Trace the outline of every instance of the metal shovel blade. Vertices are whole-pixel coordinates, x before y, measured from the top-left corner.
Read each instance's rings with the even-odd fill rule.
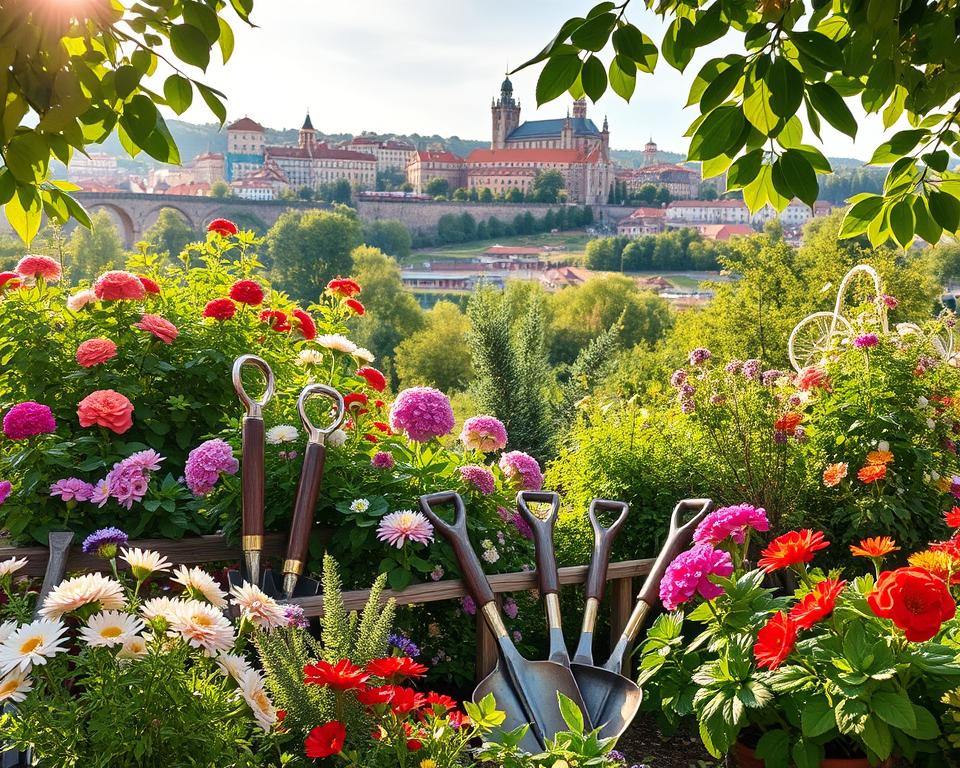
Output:
[[[586,708],[603,738],[618,737],[628,728],[636,715],[642,701],[642,691],[635,682],[624,676],[599,667],[573,663],[570,668],[576,679],[583,697]]]

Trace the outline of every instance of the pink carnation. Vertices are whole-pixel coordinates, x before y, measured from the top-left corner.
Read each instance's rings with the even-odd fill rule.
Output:
[[[503,449],[507,442],[507,434],[504,424],[498,419],[492,416],[482,415],[469,418],[465,421],[459,438],[466,448],[473,450],[478,450],[484,453]]]
[[[691,549],[680,554],[669,565],[660,584],[660,595],[661,601],[667,610],[672,611],[698,593],[706,600],[712,600],[723,593],[723,589],[709,580],[711,576],[729,577],[733,572],[733,564],[729,552],[715,549],[710,544],[698,544]]]
[[[7,499],[12,489],[12,485],[8,480],[0,481],[0,505],[3,505]]]
[[[438,390],[430,387],[413,387],[400,392],[391,406],[389,420],[391,428],[398,432],[403,432],[414,442],[424,442],[447,434],[454,428],[455,420],[452,407],[447,396]]]
[[[163,342],[168,345],[174,341],[179,334],[177,327],[172,323],[159,315],[151,314],[144,314],[141,319],[135,326],[139,329],[150,333]]]
[[[499,461],[499,467],[507,478],[515,483],[523,490],[541,490],[543,483],[543,475],[537,460],[522,451],[512,451],[502,455]]]
[[[185,468],[185,477],[188,487],[195,496],[204,496],[211,492],[219,480],[221,473],[234,474],[238,471],[239,463],[233,455],[233,449],[225,441],[218,439],[213,439],[200,444],[189,453]]]
[[[143,300],[146,295],[146,290],[142,282],[137,275],[126,271],[116,270],[103,273],[96,281],[93,289],[97,298],[105,301],[128,300]]]
[[[50,283],[55,283],[61,278],[61,269],[57,261],[49,256],[39,255],[28,255],[20,259],[14,270],[23,277],[35,279],[40,278]]]
[[[150,473],[137,458],[138,454],[135,455],[115,464],[113,468],[106,478],[106,485],[109,489],[109,493],[119,504],[127,509],[131,509],[134,503],[139,503],[146,495],[150,479]]]
[[[93,494],[94,488],[91,484],[77,478],[65,478],[54,483],[50,486],[49,495],[52,497],[59,497],[65,502],[75,501],[82,502],[89,501]]]
[[[710,513],[698,526],[693,536],[694,543],[703,544],[709,544],[716,545],[728,538],[732,538],[737,544],[743,544],[748,530],[765,531],[769,530],[769,522],[764,508],[760,508],[747,504],[742,504],[733,506],[722,507]]]
[[[5,415],[3,419],[3,432],[10,440],[20,440],[43,434],[53,433],[56,429],[56,423],[51,410],[48,406],[31,401],[27,401],[13,406]]]
[[[459,468],[461,479],[467,484],[472,486],[484,495],[488,495],[494,492],[495,488],[495,479],[493,474],[486,467],[479,465],[466,465]]]
[[[374,468],[381,469],[391,469],[394,465],[395,462],[392,454],[386,451],[379,451],[371,458],[371,464]]]

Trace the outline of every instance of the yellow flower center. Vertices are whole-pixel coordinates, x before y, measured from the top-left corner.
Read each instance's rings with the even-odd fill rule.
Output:
[[[17,691],[21,681],[18,679],[13,679],[0,686],[0,701],[7,698]]]
[[[120,636],[123,632],[122,628],[118,626],[109,626],[101,630],[102,637],[107,638],[115,638]]]
[[[205,614],[198,614],[193,617],[194,623],[198,625],[203,627],[207,627],[212,626],[213,623],[211,618]]]
[[[20,648],[20,653],[24,655],[32,653],[34,651],[43,644],[43,637],[39,636],[36,636],[25,641]]]
[[[270,707],[270,703],[264,691],[262,690],[258,690],[251,696],[259,709],[264,712],[268,711]]]

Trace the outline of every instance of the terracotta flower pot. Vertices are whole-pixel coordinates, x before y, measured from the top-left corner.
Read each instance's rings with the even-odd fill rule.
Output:
[[[766,768],[763,760],[756,757],[754,749],[738,742],[728,755],[727,762],[728,768]],[[856,758],[826,758],[820,762],[821,768],[870,768],[870,763],[866,757],[858,757]],[[892,757],[880,764],[877,768],[892,768],[894,764]]]

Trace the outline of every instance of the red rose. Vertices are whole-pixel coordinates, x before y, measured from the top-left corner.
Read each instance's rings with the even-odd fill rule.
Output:
[[[112,389],[95,391],[82,400],[78,405],[77,413],[80,425],[86,427],[97,425],[105,427],[117,434],[124,434],[132,425],[132,415],[134,407],[128,398]]]
[[[363,304],[359,301],[351,298],[352,299],[348,299],[343,303],[348,307],[356,314],[360,316],[365,315],[365,308]]]
[[[259,320],[268,324],[273,331],[280,332],[287,332],[291,330],[291,325],[285,312],[278,310],[262,310],[259,315]]]
[[[388,680],[399,677],[421,677],[428,671],[427,667],[407,657],[390,656],[385,658],[375,659],[369,662],[366,667],[366,671],[372,676]]]
[[[316,325],[310,314],[298,308],[291,311],[294,319],[293,325],[293,329],[299,332],[305,340],[309,341],[315,339],[317,334]]]
[[[236,224],[229,220],[224,218],[217,218],[210,222],[207,228],[207,232],[214,232],[223,237],[237,234],[239,230]]]
[[[229,294],[230,298],[239,303],[255,306],[260,305],[264,299],[264,290],[259,284],[252,280],[238,280],[230,289]]]
[[[224,321],[230,319],[235,315],[237,308],[233,301],[228,298],[218,298],[207,303],[202,313],[204,317],[211,318],[220,321]]]
[[[819,388],[830,391],[830,380],[826,371],[819,367],[815,366],[810,366],[800,371],[796,378],[796,384],[799,390],[804,392]]]
[[[832,613],[836,602],[847,582],[834,579],[826,579],[817,584],[813,591],[804,596],[798,603],[794,605],[789,614],[790,619],[794,620],[799,628],[808,629]]]
[[[776,538],[762,551],[758,566],[769,572],[794,565],[811,562],[815,552],[829,546],[829,542],[825,540],[822,532],[814,532],[808,529],[786,533]]]
[[[282,709],[278,709],[276,712],[276,718],[278,722],[283,722],[287,714],[286,710]]]
[[[891,571],[885,571],[881,573],[875,589],[867,597],[868,605],[878,617],[890,619],[899,628],[904,631],[906,639],[912,642],[923,642],[931,639],[937,634],[942,623],[954,617],[956,606],[944,580],[924,569],[916,567],[904,567]]]
[[[144,275],[139,275],[137,276],[147,293],[154,294],[160,294],[160,287],[154,280]]]
[[[406,743],[407,749],[412,752],[420,750],[423,746],[422,742],[417,739],[408,739]]]
[[[164,343],[169,345],[176,339],[179,334],[177,327],[172,323],[159,315],[151,314],[144,314],[139,322],[135,324],[135,327],[152,334]]]
[[[339,722],[335,720],[316,727],[311,730],[304,743],[306,755],[311,758],[323,758],[338,754],[342,751],[346,736],[346,728]]]
[[[377,369],[370,366],[364,366],[356,370],[355,374],[366,381],[370,388],[378,392],[383,392],[386,387],[386,382],[384,374]]]
[[[758,631],[757,638],[754,648],[754,656],[758,668],[777,669],[794,648],[797,632],[797,624],[781,610],[768,620],[767,624]]]
[[[79,365],[88,368],[101,364],[109,360],[115,356],[117,352],[117,346],[112,340],[104,338],[94,338],[85,341],[80,344],[76,351],[76,359]]]
[[[774,428],[778,431],[785,432],[792,435],[802,419],[802,414],[795,412],[788,412],[775,421]]]
[[[348,409],[355,404],[360,404],[364,405],[368,404],[369,398],[363,393],[349,393],[343,397],[346,409]]]
[[[95,283],[93,289],[97,298],[104,301],[127,300],[141,300],[145,298],[146,290],[143,283],[135,274],[120,270],[104,272]]]
[[[326,289],[336,294],[348,298],[361,293],[361,286],[353,280],[348,278],[337,278],[328,282]]]
[[[361,688],[371,675],[353,664],[347,659],[342,659],[334,665],[322,660],[304,667],[304,683],[327,686],[337,690],[349,690]]]

